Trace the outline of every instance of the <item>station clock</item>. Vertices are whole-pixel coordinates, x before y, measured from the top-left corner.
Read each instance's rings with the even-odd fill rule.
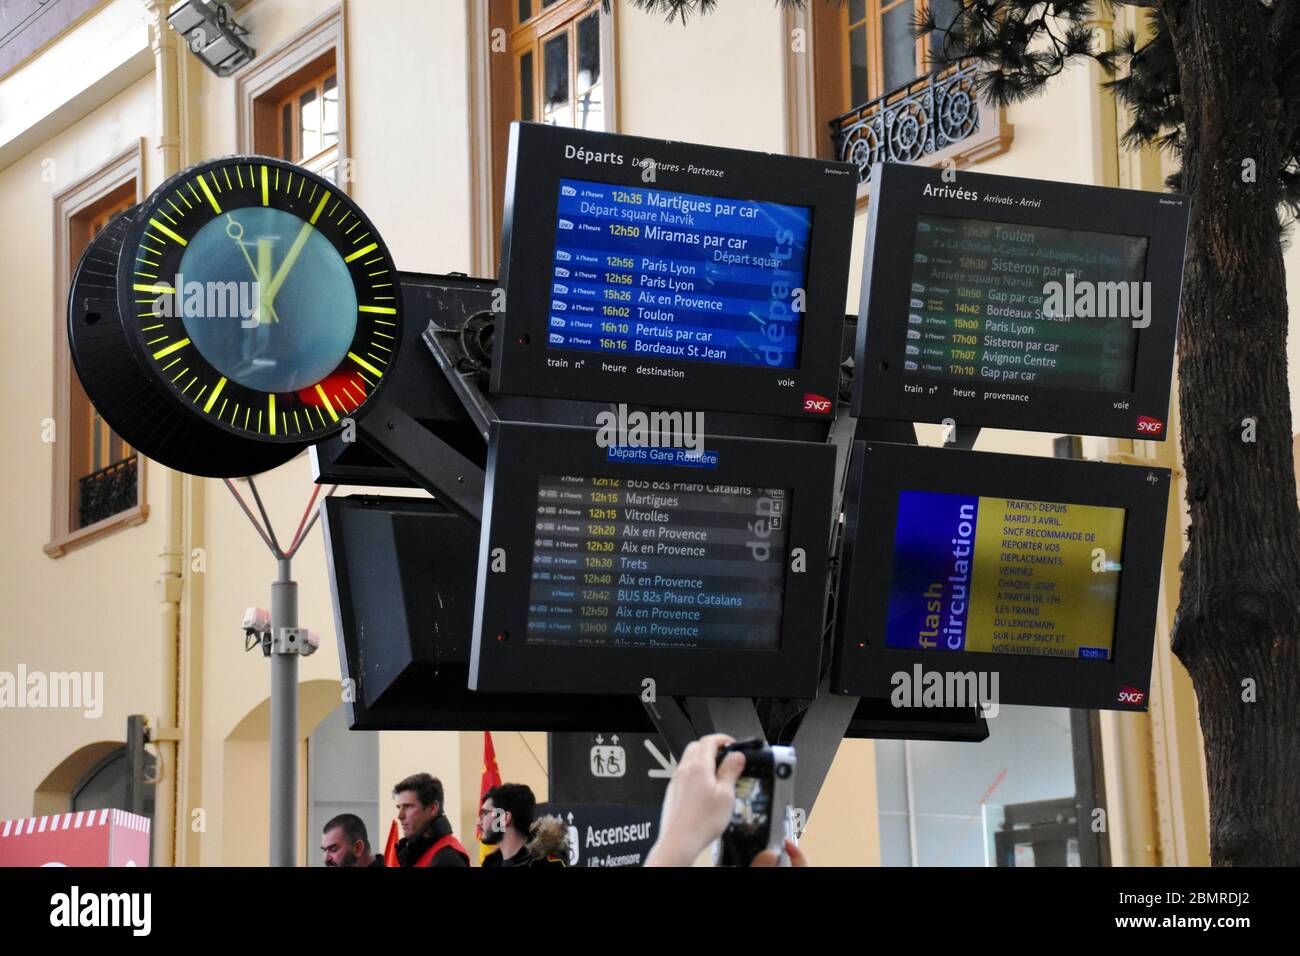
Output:
[[[94,238],[75,271],[67,310],[73,362],[89,397],[106,422],[132,447],[170,467],[200,476],[231,477],[253,474],[287,461],[307,446],[341,431],[378,396],[396,359],[401,336],[401,299],[394,261],[373,224],[334,182],[284,161],[250,155],[203,162],[167,180],[146,201],[120,214]]]

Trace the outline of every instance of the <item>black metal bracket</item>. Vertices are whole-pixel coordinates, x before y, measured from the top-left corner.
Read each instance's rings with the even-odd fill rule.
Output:
[[[481,524],[486,473],[481,468],[428,430],[401,409],[381,398],[355,426],[363,439],[438,499],[469,520]]]
[[[899,444],[918,444],[915,425],[909,422],[878,419],[858,418],[854,438],[858,440]],[[971,450],[982,431],[981,426],[955,424],[951,426],[952,430],[947,436],[943,447]]]
[[[466,345],[466,329],[477,317],[472,316],[464,324],[440,325],[436,319],[431,319],[421,337],[434,358],[440,370],[452,387],[484,441],[488,441],[490,424],[499,418],[484,396],[482,386],[485,373],[481,358],[470,355]]]

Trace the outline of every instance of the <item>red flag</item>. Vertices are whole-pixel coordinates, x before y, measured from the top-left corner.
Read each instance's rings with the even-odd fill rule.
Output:
[[[501,784],[502,780],[496,758],[494,746],[490,732],[484,730],[484,743],[483,760],[479,802],[480,808],[484,798],[490,789]],[[497,847],[482,844],[481,817],[476,826],[476,835],[480,843],[480,862]]]
[[[397,867],[400,865],[397,857],[396,847],[398,840],[398,825],[397,821],[393,821],[390,828],[383,856],[385,866],[390,867]]]

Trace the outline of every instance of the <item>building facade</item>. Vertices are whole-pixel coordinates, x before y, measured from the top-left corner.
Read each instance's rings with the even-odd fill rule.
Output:
[[[5,384],[3,554],[0,671],[80,675],[103,693],[78,705],[0,708],[0,819],[63,812],[122,799],[128,717],[145,716],[156,865],[260,865],[267,861],[270,667],[258,652],[246,653],[238,620],[246,606],[267,604],[276,567],[221,482],[182,475],[137,455],[94,414],[71,369],[64,326],[68,284],[79,253],[107,220],[192,162],[241,152],[279,155],[321,172],[349,192],[381,230],[402,270],[495,274],[507,125],[516,118],[756,150],[843,158],[864,166],[880,158],[1090,184],[1159,190],[1168,171],[1159,155],[1122,150],[1123,113],[1099,87],[1100,70],[1079,65],[1056,79],[1045,96],[1002,110],[977,101],[968,64],[936,69],[932,45],[899,28],[924,0],[855,0],[791,11],[763,0],[728,0],[684,28],[618,0],[606,11],[589,0],[257,0],[232,5],[257,55],[229,78],[210,73],[167,25],[165,0],[61,0],[7,4],[0,31],[0,285],[9,295],[0,359]],[[845,740],[808,824],[805,841],[815,864],[986,864],[1005,808],[1068,798],[1091,812],[1077,859],[1119,865],[1208,863],[1208,814],[1195,701],[1187,675],[1168,650],[1185,521],[1180,495],[1172,498],[1149,714],[1115,714],[1004,707],[983,744]],[[301,662],[299,858],[316,863],[320,822],[343,808],[363,813],[381,846],[391,818],[390,785],[419,769],[441,777],[455,831],[472,834],[480,779],[481,733],[346,732],[323,543],[317,529],[295,561],[302,623],[323,635],[322,652]],[[310,460],[305,454],[258,479],[264,502],[282,536],[293,529],[312,490]],[[502,775],[547,792],[545,734],[494,734]],[[1176,424],[1166,443],[1084,440],[1086,456],[1178,466]],[[979,449],[1051,455],[1053,435],[986,431]],[[865,182],[859,199],[847,312],[856,312],[867,205]],[[1093,24],[1104,42],[1139,24],[1131,7]]]

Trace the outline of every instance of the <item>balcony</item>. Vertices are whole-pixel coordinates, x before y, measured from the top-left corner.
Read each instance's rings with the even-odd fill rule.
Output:
[[[859,183],[866,184],[873,162],[921,163],[935,165],[950,157],[960,167],[1006,150],[1011,140],[1011,127],[1003,121],[1003,110],[982,105],[976,91],[977,60],[965,60],[923,77],[829,121],[836,158],[859,167]]]
[[[138,500],[138,472],[137,457],[133,455],[79,479],[79,527],[84,528],[137,506]]]

